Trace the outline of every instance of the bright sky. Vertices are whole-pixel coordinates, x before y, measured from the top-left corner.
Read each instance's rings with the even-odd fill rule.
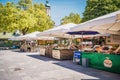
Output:
[[[53,21],[55,21],[56,26],[57,25],[60,25],[60,21],[64,16],[68,16],[71,12],[80,14],[81,18],[82,17],[82,13],[84,12],[86,4],[86,0],[49,0],[49,5],[50,3],[51,7],[50,15]],[[20,0],[0,0],[0,2],[2,2],[4,4],[9,1],[9,2],[13,2],[16,3]],[[46,0],[31,0],[35,3],[44,3],[45,5]]]

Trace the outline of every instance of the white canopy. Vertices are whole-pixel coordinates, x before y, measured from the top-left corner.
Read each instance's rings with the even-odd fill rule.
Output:
[[[72,23],[68,23],[68,24],[61,25],[48,30],[44,31],[45,32],[49,32],[57,30],[62,30],[60,29],[64,30],[68,30],[73,27],[77,25],[77,24]]]
[[[18,37],[19,39],[28,40],[36,40],[40,38],[37,36],[36,35],[41,32],[37,31],[35,31],[35,32],[24,35]]]
[[[44,36],[39,36],[39,37],[36,35],[42,33],[38,31],[35,31],[35,32],[24,35],[18,37],[10,38],[12,40],[54,40],[56,38],[52,37]]]
[[[78,24],[71,23],[67,23],[69,24],[65,24],[51,29],[45,31],[37,35],[40,36],[50,36],[59,37],[68,38],[79,37],[77,36],[73,36],[65,33],[68,31],[73,27],[77,25]]]
[[[100,25],[92,28],[92,29],[100,32],[104,32],[112,34],[116,34],[120,35],[120,21],[119,21],[112,23],[108,24]]]
[[[106,33],[115,34],[119,34],[120,30],[120,10],[115,12],[99,17],[91,20],[90,20],[86,22],[80,24],[72,28],[71,27],[71,32],[78,31],[97,31],[101,33],[101,32]]]
[[[23,40],[18,37],[20,36],[14,36],[10,38],[7,40],[18,41]]]

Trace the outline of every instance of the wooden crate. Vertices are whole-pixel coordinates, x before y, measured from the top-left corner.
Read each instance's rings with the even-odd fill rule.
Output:
[[[52,58],[52,49],[45,49],[45,56],[48,57]]]
[[[70,49],[63,49],[61,50],[53,50],[52,53],[52,57],[56,59],[63,60],[72,60],[73,59],[73,55],[75,50],[74,49],[68,50]]]

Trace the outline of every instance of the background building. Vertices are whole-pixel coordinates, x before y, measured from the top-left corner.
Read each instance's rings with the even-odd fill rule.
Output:
[[[46,0],[46,4],[45,4],[47,15],[50,16],[50,11],[51,7],[48,0]]]

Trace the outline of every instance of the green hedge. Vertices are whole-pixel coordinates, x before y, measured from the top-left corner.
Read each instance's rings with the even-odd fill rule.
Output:
[[[12,47],[13,45],[13,43],[9,42],[4,42],[0,44],[0,47]]]
[[[20,43],[17,41],[12,41],[4,40],[6,41],[1,41],[0,43],[0,47],[11,47],[17,43]]]

